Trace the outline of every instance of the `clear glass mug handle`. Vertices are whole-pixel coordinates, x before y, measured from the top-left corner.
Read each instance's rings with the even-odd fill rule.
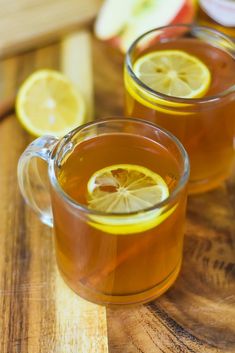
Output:
[[[41,221],[48,226],[53,227],[53,220],[51,208],[50,196],[48,187],[49,183],[48,174],[48,166],[51,154],[53,150],[58,142],[58,138],[51,136],[44,136],[38,138],[29,145],[19,159],[17,171],[20,190],[26,202],[38,215]],[[47,163],[46,167],[46,171],[44,174],[42,168],[40,169],[39,161],[40,159]],[[45,171],[45,164],[44,169]]]

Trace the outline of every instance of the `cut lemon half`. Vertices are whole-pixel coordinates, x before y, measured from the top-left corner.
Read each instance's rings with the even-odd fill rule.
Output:
[[[211,80],[211,73],[207,66],[200,60],[196,57],[180,50],[163,50],[159,51],[155,51],[138,58],[133,67],[134,72],[139,79],[150,88],[157,92],[176,97],[183,98],[198,98],[204,96],[208,90]]]
[[[32,74],[22,85],[19,90],[16,101],[16,110],[18,118],[27,131],[36,136],[48,134],[60,137],[64,135],[71,130],[84,122],[85,116],[85,106],[83,98],[78,91],[68,79],[59,72],[52,70],[41,70]]]
[[[164,207],[149,211],[143,211],[144,209],[149,208],[166,199],[169,195],[169,190],[167,185],[162,177],[145,167],[137,165],[127,164],[119,164],[104,168],[94,173],[89,180],[87,187],[88,191],[88,207],[93,210],[109,213],[113,215],[102,216],[92,215],[90,217],[93,222],[89,223],[94,227],[106,232],[114,234],[126,234],[142,232],[152,228],[159,224],[168,217],[172,210],[164,211]],[[132,212],[138,212],[134,215],[127,215]]]

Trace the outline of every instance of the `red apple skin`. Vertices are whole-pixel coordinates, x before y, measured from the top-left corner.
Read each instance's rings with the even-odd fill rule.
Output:
[[[195,17],[196,11],[195,1],[193,0],[185,0],[185,2],[181,9],[178,13],[174,19],[170,24],[172,25],[181,24],[188,24],[192,23]],[[167,33],[162,35],[158,36],[158,39],[163,39],[166,35],[168,39],[172,34],[172,36],[179,35],[183,34],[186,30],[180,27],[179,28],[175,28],[167,31]],[[154,43],[154,38],[153,41]]]
[[[175,24],[179,23],[179,24],[183,23],[184,24],[193,22],[196,11],[196,7],[193,0],[185,0],[184,6],[183,6],[174,19],[171,23],[171,24]]]
[[[195,0],[185,0],[184,4],[181,9],[176,15],[176,16],[170,24],[177,24],[177,23],[181,24],[192,23],[196,12]],[[106,43],[112,46],[113,47],[115,47],[122,51],[120,43],[121,43],[121,39],[118,35],[106,40]],[[155,40],[153,39],[152,39],[153,41]]]

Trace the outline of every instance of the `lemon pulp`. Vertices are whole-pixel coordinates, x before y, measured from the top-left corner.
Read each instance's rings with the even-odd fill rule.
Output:
[[[183,98],[198,98],[204,96],[208,90],[211,80],[211,74],[207,66],[200,60],[196,57],[181,50],[162,50],[149,53],[137,59],[133,67],[134,72],[139,79],[150,88],[157,92],[176,97]]]
[[[78,91],[66,77],[60,73],[54,70],[39,70],[34,73],[22,84],[17,95],[16,104],[16,110],[18,118],[27,131],[34,135],[38,136],[46,134],[54,135],[59,137],[64,135],[71,130],[84,122],[85,114],[85,106],[83,98]]]
[[[149,208],[166,199],[169,195],[169,189],[163,178],[158,174],[143,166],[128,164],[119,164],[104,168],[94,173],[89,180],[87,185],[88,195],[88,207],[93,210],[110,213],[113,215],[102,216],[96,215],[90,215],[91,220],[90,224],[96,228],[108,233],[117,234],[125,234],[142,232],[152,228],[159,224],[173,212],[173,208],[165,212],[164,207],[155,209],[150,211],[143,211],[144,209]],[[127,215],[132,212],[138,212],[134,215]]]

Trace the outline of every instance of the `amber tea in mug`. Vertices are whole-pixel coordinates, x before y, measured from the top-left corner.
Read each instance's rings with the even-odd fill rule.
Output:
[[[23,195],[34,207],[31,191],[37,192],[33,187],[32,183],[28,184],[27,166],[34,156],[44,158],[49,164],[49,173],[52,214],[41,209],[40,216],[43,222],[52,225],[52,216],[53,221],[56,255],[59,270],[67,284],[78,294],[88,300],[102,304],[133,304],[146,302],[159,296],[173,284],[181,267],[186,199],[186,188],[189,172],[188,157],[182,145],[174,136],[154,125],[137,119],[117,118],[90,123],[73,131],[60,141],[50,137],[39,138],[24,153],[19,163],[19,182]],[[139,185],[137,193],[133,194],[133,198],[125,201],[125,206],[133,210],[133,202],[149,190],[149,199],[144,201],[144,208],[124,213],[120,199],[114,199],[110,212],[105,203],[118,187],[114,182],[121,182],[121,192],[126,195],[127,189],[131,192]],[[151,178],[157,178],[168,193],[163,201],[150,204],[153,187]],[[95,200],[95,207],[90,207],[89,194],[99,183],[103,183],[99,194]],[[127,176],[134,178],[127,188]]]
[[[189,154],[191,169],[189,184],[189,193],[196,193],[209,190],[219,185],[230,173],[234,160],[235,114],[235,43],[224,35],[210,28],[184,25],[176,25],[153,30],[143,35],[133,43],[126,56],[125,77],[126,98],[125,103],[125,113],[153,122],[165,128],[179,138]],[[135,73],[135,63],[146,54],[172,50],[177,51],[179,50],[196,58],[206,65],[210,73],[211,79],[208,89],[201,98],[178,98],[163,94],[151,88],[140,79]],[[151,86],[154,87],[154,81]]]

